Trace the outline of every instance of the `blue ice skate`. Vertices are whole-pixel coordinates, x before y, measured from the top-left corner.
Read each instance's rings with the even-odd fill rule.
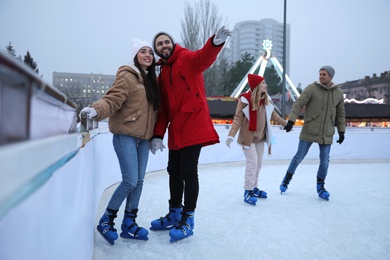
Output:
[[[283,179],[282,183],[280,184],[280,188],[281,194],[287,190],[288,188],[288,186],[292,178],[293,174],[289,173],[286,173],[285,177]]]
[[[319,198],[329,201],[330,194],[329,193],[325,188],[324,185],[324,180],[320,180],[320,182],[317,182],[317,191]]]
[[[117,231],[114,227],[114,219],[116,218],[118,210],[115,210],[107,209],[99,221],[99,224],[97,225],[97,229],[100,234],[113,246],[114,242],[118,237]]]
[[[255,187],[252,192],[253,192],[253,195],[258,198],[267,198],[267,192],[266,192],[262,190],[260,190],[256,187]]]
[[[150,230],[156,231],[163,230],[169,230],[175,227],[179,222],[181,218],[181,208],[169,208],[169,212],[165,217],[161,217],[158,219],[152,221],[151,224]]]
[[[169,234],[171,238],[170,237],[170,242],[172,243],[186,238],[193,235],[195,233],[193,232],[194,226],[194,212],[184,212],[183,211],[181,220],[178,225],[174,228],[170,230]]]
[[[253,193],[253,191],[251,190],[245,190],[244,195],[244,202],[245,202],[252,205],[256,205],[257,199]]]
[[[122,232],[120,234],[121,237],[124,238],[140,240],[148,240],[148,233],[149,233],[145,228],[141,227],[140,228],[136,222],[136,220],[138,209],[135,209],[130,212],[126,211],[125,212],[125,213],[121,227]]]

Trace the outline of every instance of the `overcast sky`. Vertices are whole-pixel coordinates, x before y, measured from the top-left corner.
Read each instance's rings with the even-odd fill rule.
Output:
[[[0,0],[0,49],[4,50],[10,41],[18,54],[23,56],[29,50],[46,82],[52,83],[52,72],[96,73],[115,74],[119,66],[130,62],[130,43],[133,38],[140,38],[150,42],[158,31],[165,31],[171,34],[176,41],[180,41],[181,23],[184,19],[184,5],[186,1],[168,1],[146,0],[142,1],[114,0],[110,1],[102,0]],[[341,83],[362,78],[390,70],[389,32],[390,16],[390,0],[328,0],[324,1],[302,0],[287,0],[287,23],[291,24],[290,77],[296,86],[301,83],[303,87],[317,79],[319,67],[326,64],[332,65],[336,71],[334,82]],[[242,0],[238,1],[210,0],[217,6],[219,15],[226,19],[228,28],[232,29],[236,23],[248,20],[258,20],[268,18],[283,22],[284,8],[284,0]],[[200,0],[190,0],[192,5]]]

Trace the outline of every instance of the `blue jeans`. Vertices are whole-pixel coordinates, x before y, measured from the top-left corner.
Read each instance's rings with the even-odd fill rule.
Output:
[[[330,144],[319,144],[319,149],[320,153],[319,157],[320,161],[319,167],[317,173],[317,178],[325,179],[326,178],[329,165],[330,154],[331,146]],[[307,154],[313,142],[308,142],[300,139],[299,143],[298,150],[294,157],[292,159],[288,168],[287,173],[289,173],[294,174],[298,166],[305,157]]]
[[[143,185],[149,154],[148,140],[143,140],[127,135],[113,134],[113,146],[118,158],[122,175],[122,181],[116,189],[111,198],[108,204],[108,209],[118,210],[125,199],[126,199],[126,205],[125,210],[130,211],[134,209],[138,209],[139,201],[141,196]]]

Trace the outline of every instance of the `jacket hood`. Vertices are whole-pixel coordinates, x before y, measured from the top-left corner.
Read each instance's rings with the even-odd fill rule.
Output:
[[[129,72],[137,75],[139,80],[142,78],[141,74],[139,70],[134,64],[129,64],[131,65],[123,65],[118,68],[116,75],[117,76],[123,73],[124,72]]]

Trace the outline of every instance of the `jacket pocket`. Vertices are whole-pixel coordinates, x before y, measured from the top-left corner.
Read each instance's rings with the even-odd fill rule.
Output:
[[[305,123],[308,123],[313,121],[317,119],[320,115],[321,114],[316,113],[318,114],[315,114],[309,117],[305,118]]]
[[[330,117],[331,122],[328,123],[326,127],[327,131],[326,132],[328,136],[333,136],[335,132],[335,128],[336,124],[335,119],[335,114],[332,113]]]
[[[141,112],[140,111],[136,111],[136,112],[131,114],[125,118],[123,120],[124,123],[128,122],[132,122],[137,121],[137,120],[141,114]]]
[[[182,107],[181,111],[185,113],[192,113],[199,112],[203,107],[203,103],[198,101],[196,102],[191,102],[184,105]]]
[[[321,135],[320,130],[321,123],[320,120],[320,114],[315,114],[305,119],[304,125],[306,130],[304,130],[307,134],[312,135]]]

